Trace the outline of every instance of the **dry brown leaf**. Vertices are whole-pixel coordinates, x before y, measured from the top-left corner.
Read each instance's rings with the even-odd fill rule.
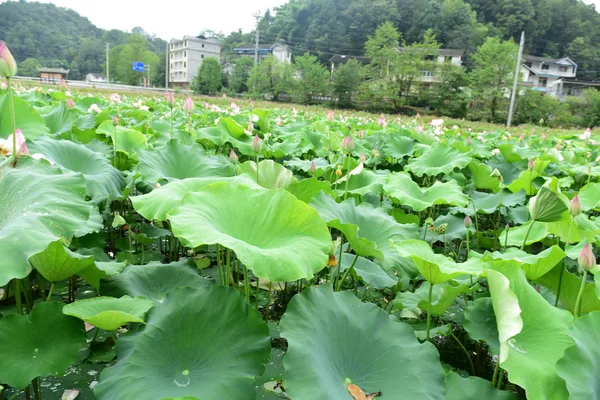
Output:
[[[380,396],[383,394],[381,392],[377,392],[369,394],[365,394],[363,390],[358,386],[354,384],[346,384],[348,392],[352,395],[352,396],[354,400],[372,400],[376,397]]]

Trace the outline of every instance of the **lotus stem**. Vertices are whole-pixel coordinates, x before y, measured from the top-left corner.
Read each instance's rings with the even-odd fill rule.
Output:
[[[499,390],[501,389],[504,378],[504,373],[506,372],[502,369],[500,372],[500,375],[497,384],[496,388]]]
[[[561,267],[558,284],[555,303],[554,306],[557,307],[559,302],[562,284],[562,282],[564,271],[566,267],[563,258],[563,262],[561,263]],[[566,242],[564,248],[565,251],[570,242],[571,233],[572,231],[572,227],[574,220],[573,216],[571,216],[568,233]]]
[[[358,259],[359,255],[357,253],[350,267],[346,270],[344,274],[340,280],[338,280],[336,287],[336,291],[339,291],[343,282],[344,282],[351,270],[353,270],[356,263]],[[340,269],[341,268],[341,264],[339,264]]]
[[[434,285],[430,283],[430,286],[428,294],[428,306],[426,324],[426,339],[424,340],[428,341],[430,338],[430,327],[431,319],[432,295],[433,287]]]
[[[499,356],[495,366],[492,379],[492,386],[496,386],[498,375],[500,368],[500,363]]]
[[[467,251],[465,259],[465,261],[468,260],[470,251],[470,230],[468,227],[466,235],[466,243]]]
[[[509,229],[508,228],[508,223],[507,226],[505,238],[503,253],[505,253],[507,248],[508,236]]]
[[[585,269],[582,277],[581,284],[578,295],[576,301],[574,311],[574,315],[576,318],[579,317],[580,313],[582,298],[585,287],[587,276],[588,271],[586,270]]]
[[[453,332],[450,332],[450,334],[454,339],[463,351],[469,362],[471,368],[472,376],[476,376],[475,368],[472,360],[467,350],[459,339],[455,336]]]
[[[344,193],[344,200],[348,199],[347,198],[348,192],[348,188],[350,176],[350,155],[348,155],[346,162],[346,179]]]
[[[11,78],[7,78],[7,84],[8,94],[9,106],[11,118],[11,125],[13,137],[13,150],[12,154],[15,160],[12,166],[16,166],[16,160],[18,159],[16,133],[16,120],[14,108],[14,101],[12,88],[11,84],[12,82]]]
[[[55,283],[53,282],[52,281],[49,291],[46,301],[47,302],[49,302],[50,301],[55,287]]]
[[[247,267],[244,264],[244,286],[246,302],[246,315],[248,311],[248,307],[250,306],[250,289],[248,271]]]
[[[342,259],[343,251],[343,247],[344,237],[343,233],[341,234],[340,235],[340,245],[339,256],[337,262],[336,281],[340,279],[340,272]]]
[[[258,186],[259,184],[259,158],[257,154],[256,156],[256,182]]]
[[[528,229],[526,233],[525,237],[520,249],[523,251],[526,245],[528,237],[530,233],[535,222],[535,220],[532,220],[531,224]]]
[[[13,284],[14,282],[14,288],[13,286],[14,291],[16,306],[18,315],[23,315],[21,299],[21,289],[20,280],[18,279],[14,279]]]
[[[40,383],[40,379],[41,378],[37,377],[33,379],[32,383],[34,395],[35,400],[41,400],[42,398]]]
[[[258,311],[259,308],[259,300],[260,286],[260,282],[258,277],[254,277],[256,278],[256,291],[255,306]]]
[[[270,315],[270,308],[272,297],[272,283],[273,282],[269,281],[268,295],[265,313],[265,322],[268,322]]]
[[[225,286],[230,286],[231,265],[231,253],[230,249],[226,249],[226,260],[225,269],[226,273],[225,282]]]
[[[473,206],[475,222],[476,233],[478,245],[480,245],[480,234],[478,222],[478,218],[477,211],[474,201],[472,199],[470,200]]]

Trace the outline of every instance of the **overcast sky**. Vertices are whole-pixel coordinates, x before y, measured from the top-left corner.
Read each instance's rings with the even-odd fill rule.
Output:
[[[182,0],[154,1],[122,0],[103,0],[99,1],[81,0],[38,0],[42,2],[47,2],[72,9],[86,17],[98,27],[106,29],[117,29],[129,31],[134,27],[139,26],[163,39],[181,38],[185,35],[197,35],[202,29],[208,29],[228,34],[241,28],[246,32],[252,30],[255,23],[253,16],[259,9],[262,13],[268,8],[272,9],[287,2],[287,0],[202,0],[198,1]],[[583,0],[587,3],[594,3],[600,11],[600,0]]]
[[[268,8],[272,9],[287,2],[286,0],[202,0],[198,1],[182,0],[154,1],[122,0],[102,0],[98,1],[82,0],[37,0],[46,3],[53,3],[58,6],[70,8],[89,19],[92,23],[101,28],[129,31],[134,27],[139,26],[149,33],[153,33],[163,39],[181,38],[185,35],[197,35],[202,29],[208,29],[228,34],[241,28],[246,32],[252,30],[255,24],[254,14],[259,10],[263,13]]]

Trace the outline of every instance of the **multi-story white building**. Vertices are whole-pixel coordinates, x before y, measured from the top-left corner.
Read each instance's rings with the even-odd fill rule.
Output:
[[[169,54],[169,77],[170,87],[185,89],[190,89],[191,84],[198,72],[203,60],[208,57],[214,57],[220,61],[220,46],[219,42],[213,39],[208,39],[202,36],[197,37],[191,36],[184,36],[182,40],[176,39],[171,40]]]
[[[285,62],[290,63],[291,61],[292,53],[291,49],[287,46],[283,44],[279,43],[273,44],[259,44],[258,49],[258,55],[259,59],[262,59],[272,55],[280,62]],[[238,47],[233,49],[235,53],[241,56],[245,56],[254,57],[257,49],[255,45],[249,45]]]

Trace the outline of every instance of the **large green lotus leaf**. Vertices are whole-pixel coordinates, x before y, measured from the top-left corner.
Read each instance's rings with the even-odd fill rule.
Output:
[[[237,122],[231,117],[220,117],[218,124],[219,127],[224,127],[228,134],[235,139],[239,139],[245,136],[248,136],[244,127]]]
[[[378,264],[364,257],[358,256],[353,268],[357,276],[361,278],[365,284],[376,289],[382,289],[393,286],[398,282],[398,278],[393,278]],[[352,265],[356,256],[348,253],[344,253],[340,262],[340,271],[342,273]]]
[[[37,111],[26,101],[17,96],[13,96],[14,100],[14,109],[15,113],[16,127],[22,130],[23,134],[28,140],[32,140],[36,138],[50,134],[50,132],[44,120]],[[0,96],[0,138],[7,138],[13,132],[12,125],[12,121],[8,99],[8,95]]]
[[[467,306],[464,312],[464,322],[463,326],[471,339],[485,342],[489,346],[489,351],[493,354],[499,354],[500,350],[500,345],[498,337],[498,329],[491,297],[482,297],[475,300]]]
[[[478,189],[488,189],[494,192],[498,192],[500,189],[500,182],[497,177],[492,175],[493,169],[487,165],[481,162],[473,161],[468,166],[472,176],[474,185]]]
[[[154,302],[140,297],[133,298],[129,296],[124,296],[120,298],[104,297],[95,297],[76,301],[65,306],[63,310],[64,314],[73,316],[100,328],[107,330],[114,330],[127,323],[132,322],[143,323],[146,312],[156,304]]]
[[[531,254],[513,247],[507,248],[504,253],[498,252],[489,253],[489,252],[484,253],[483,258],[484,261],[495,260],[512,260],[517,262],[525,271],[528,280],[536,280],[554,268],[559,262],[565,258],[566,254],[559,246],[554,245],[549,248],[537,254]]]
[[[291,185],[294,181],[293,173],[282,165],[272,160],[264,160],[258,163],[258,184],[263,187],[270,189],[286,188]],[[257,178],[257,164],[253,161],[248,161],[235,167],[236,175],[244,176],[254,179],[255,182]]]
[[[59,240],[51,243],[43,252],[33,255],[29,260],[32,265],[44,278],[53,283],[64,280],[76,274],[82,270],[89,267],[94,264],[94,259],[90,256],[86,256],[72,252],[64,246],[61,240]]]
[[[138,152],[139,163],[137,167],[137,171],[141,176],[142,180],[153,184],[158,182],[180,180],[188,178],[215,177],[228,177],[234,175],[234,169],[232,164],[223,155],[209,155],[200,145],[194,145],[188,146],[174,140],[170,140],[165,146],[157,148],[145,150]]]
[[[565,213],[559,221],[545,223],[549,233],[550,233],[560,238],[563,242],[578,243],[582,241],[594,242],[600,233],[600,227],[594,222],[590,221],[587,215],[583,213],[575,217],[573,226],[570,227],[572,219],[570,213]]]
[[[219,244],[234,251],[239,260],[252,270],[256,276],[273,281],[291,281],[299,279],[310,279],[314,274],[325,267],[331,246],[331,237],[325,223],[319,216],[315,210],[283,189],[252,189],[246,186],[220,182],[205,187],[184,197],[181,206],[177,207],[168,217],[174,234],[190,247],[196,247],[206,244]]]
[[[46,124],[49,129],[51,134],[59,134],[72,131],[74,115],[67,108],[65,102],[62,102],[55,106],[54,105],[38,109]]]
[[[404,292],[398,292],[392,304],[398,309],[406,309],[412,312],[417,318],[420,313],[419,309],[425,312],[429,312],[433,315],[439,316],[445,313],[459,294],[468,293],[477,290],[477,286],[472,289],[467,284],[457,285],[452,285],[447,282],[441,284],[435,285],[432,290],[432,301],[429,305],[428,295],[430,286],[429,282],[424,282],[413,292],[406,291]]]
[[[536,223],[530,220],[526,224],[515,227],[509,228],[508,233],[508,238],[506,238],[506,230],[503,230],[498,236],[503,244],[506,241],[508,246],[521,246],[527,237],[526,246],[541,241],[548,236],[549,233],[546,224]],[[534,224],[528,235],[527,234],[531,224]]]
[[[510,185],[514,180],[518,179],[523,170],[527,170],[527,161],[523,160],[517,160],[513,162],[508,161],[500,154],[490,158],[486,163],[494,170],[498,170],[500,172],[503,184],[506,185]]]
[[[454,180],[444,183],[437,180],[431,187],[422,189],[411,178],[407,173],[400,172],[390,174],[387,179],[384,185],[384,190],[392,199],[396,203],[409,206],[415,211],[420,212],[434,205],[441,204],[449,204],[457,206],[465,206],[468,201],[468,197],[462,192],[462,188]]]
[[[392,134],[387,137],[382,149],[382,151],[384,156],[389,156],[396,159],[401,159],[406,156],[410,156],[414,153],[415,141],[412,137],[404,136],[397,134]]]
[[[502,190],[496,193],[473,192],[470,196],[475,204],[476,213],[491,214],[501,207],[513,207],[525,204],[526,202],[526,196],[524,192],[520,191],[516,193],[513,193],[507,190]],[[468,206],[463,208],[457,208],[457,210],[464,214],[473,214],[473,208]]]
[[[137,130],[128,128],[121,126],[116,126],[116,133],[115,128],[111,120],[106,120],[96,129],[97,133],[112,138],[113,146],[118,151],[124,153],[130,157],[134,155],[138,151],[145,149],[147,146],[147,140],[145,135],[141,132]],[[116,134],[116,141],[115,138],[115,132]]]
[[[17,168],[12,168],[6,164],[0,169],[0,241],[1,264],[0,271],[0,286],[5,286],[12,278],[23,278],[29,274],[31,267],[28,261],[29,257],[45,250],[51,242],[64,238],[69,240],[86,228],[94,207],[85,201],[86,189],[83,176],[73,174],[63,174],[59,168],[50,166],[47,162],[25,158],[20,160]]]
[[[573,338],[575,343],[565,351],[564,356],[558,362],[556,366],[557,372],[567,383],[567,388],[569,392],[569,399],[574,400],[579,400],[596,399],[600,398],[600,382],[597,378],[600,373],[600,312],[593,312],[575,320],[573,324],[569,329],[569,335]]]
[[[443,224],[447,224],[445,233],[439,233],[434,230],[432,231],[429,225],[424,225],[420,230],[420,237],[423,237],[425,229],[427,230],[426,237],[426,241],[430,243],[439,242],[449,242],[456,239],[466,239],[467,228],[464,225],[464,218],[450,214],[446,214],[439,217],[434,221],[433,226],[438,227]],[[471,227],[471,237],[474,236],[473,230]]]
[[[247,177],[240,177],[222,178],[214,177],[212,178],[190,178],[172,182],[153,191],[145,195],[135,196],[130,198],[136,211],[148,220],[166,221],[168,213],[181,204],[183,198],[187,193],[196,192],[213,183],[226,181],[235,184],[242,184],[254,188],[260,188],[255,181]]]
[[[178,263],[170,264],[150,264],[141,266],[131,265],[120,275],[110,277],[101,281],[100,291],[102,295],[107,296],[119,297],[124,295],[128,295],[136,297],[140,296],[158,303],[162,303],[170,291],[176,288],[187,287],[200,290],[212,284],[214,282],[203,278],[186,265]]]
[[[580,289],[581,283],[581,277],[564,270],[562,279],[560,297],[560,304],[566,309],[574,313],[576,299]],[[598,285],[594,282],[590,281],[585,284],[581,302],[581,315],[594,311],[600,310],[600,300],[597,295]],[[561,264],[540,278],[536,282],[548,288],[555,296],[558,290],[558,285],[560,274],[560,268],[564,268]]]
[[[89,249],[84,248],[77,250],[77,253],[86,256],[92,256],[95,262],[90,266],[78,272],[78,275],[84,279],[93,287],[97,290],[99,290],[101,279],[121,274],[125,268],[127,264],[126,262],[118,262],[113,260],[106,254],[102,248],[97,248]]]
[[[498,390],[494,388],[490,381],[478,377],[472,376],[464,378],[454,372],[450,372],[445,376],[444,385],[446,392],[446,400],[505,400],[515,400],[518,398],[511,392]]]
[[[534,221],[545,222],[555,222],[561,220],[568,211],[569,207],[568,198],[559,192],[558,186],[558,182],[555,178],[548,181],[545,185],[541,187],[537,195],[531,198],[529,204],[529,211],[531,216]]]
[[[290,398],[297,400],[353,400],[346,387],[347,382],[357,385],[367,393],[381,391],[386,399],[443,399],[443,371],[439,362],[439,355],[431,343],[419,343],[412,329],[407,324],[390,320],[388,314],[371,303],[363,303],[350,292],[333,292],[330,284],[309,288],[293,298],[280,322],[281,336],[288,340],[288,350],[284,358],[286,371],[284,386]]]
[[[445,144],[436,144],[424,152],[420,157],[411,159],[406,168],[416,175],[420,177],[424,175],[433,176],[440,174],[447,174],[451,172],[455,169],[461,169],[465,167],[470,163],[472,159],[470,155],[461,152]]]
[[[381,194],[383,190],[383,181],[385,181],[385,177],[366,169],[356,175],[350,175],[348,183],[348,193],[351,194],[363,196],[370,193],[377,195]],[[340,197],[344,195],[346,188],[346,183],[347,175],[337,181],[336,190],[337,195]]]
[[[125,399],[148,400],[183,397],[196,397],[200,399],[224,399],[255,400],[254,378],[261,375],[270,353],[270,339],[268,327],[253,307],[247,308],[243,297],[234,289],[214,285],[203,291],[187,288],[175,289],[163,303],[156,306],[149,314],[146,326],[141,332],[120,338],[117,348],[118,361],[115,366],[104,369],[101,374],[99,383],[93,390],[99,400],[112,400]]]
[[[70,366],[79,360],[79,350],[86,344],[82,321],[62,314],[63,303],[53,302],[35,304],[30,315],[23,316],[12,314],[6,316],[0,320],[0,376],[0,382],[4,383],[19,389],[23,389],[37,376],[62,375]]]
[[[324,175],[327,171],[331,171],[336,166],[329,163],[328,159],[317,157],[319,158],[308,159],[304,160],[296,157],[293,157],[292,159],[284,161],[284,165],[291,168],[296,171],[302,171],[307,174],[310,172],[311,164],[314,163],[316,168],[314,175],[316,177],[320,177]]]
[[[354,252],[365,257],[374,257],[388,270],[395,266],[400,257],[389,241],[406,240],[417,236],[417,226],[413,224],[399,224],[381,208],[376,208],[366,202],[356,206],[353,199],[349,199],[338,204],[328,195],[321,193],[313,198],[311,204],[319,213],[329,226],[341,231],[349,242]]]
[[[119,170],[113,167],[105,157],[83,145],[64,140],[55,140],[48,138],[40,138],[31,146],[37,151],[43,154],[48,159],[54,162],[64,171],[71,171],[81,173],[86,181],[87,195],[97,202],[104,200],[112,201],[123,196],[122,191],[124,184],[124,180]]]
[[[453,260],[443,255],[434,253],[429,244],[420,240],[406,240],[395,243],[396,249],[401,256],[412,260],[426,280],[432,284],[439,284],[461,275],[471,275],[478,276],[483,275],[484,262],[475,258],[469,258],[465,263],[457,263]]]
[[[314,178],[304,179],[300,181],[295,181],[285,189],[293,194],[300,200],[308,204],[313,199],[315,195],[322,191],[328,194],[332,194],[333,192],[330,185],[327,181],[321,181],[313,177]]]
[[[543,178],[543,173],[550,163],[550,161],[546,161],[536,160],[534,163],[534,168],[531,170],[525,170],[520,173],[518,178],[513,181],[508,185],[508,189],[514,193],[518,192],[522,190],[528,195],[535,195],[538,191],[539,185],[534,182],[539,178]],[[539,179],[542,183],[544,179]]]
[[[582,210],[587,211],[592,209],[596,209],[600,208],[600,183],[590,183],[582,188],[579,192],[578,196],[579,198]]]
[[[529,284],[523,270],[516,266],[509,268],[502,268],[502,273],[494,270],[486,270],[491,295],[497,322],[500,342],[500,364],[508,373],[509,381],[524,388],[528,399],[568,399],[565,381],[557,374],[555,366],[565,351],[573,342],[568,333],[568,327],[573,317],[569,312],[553,307]]]

